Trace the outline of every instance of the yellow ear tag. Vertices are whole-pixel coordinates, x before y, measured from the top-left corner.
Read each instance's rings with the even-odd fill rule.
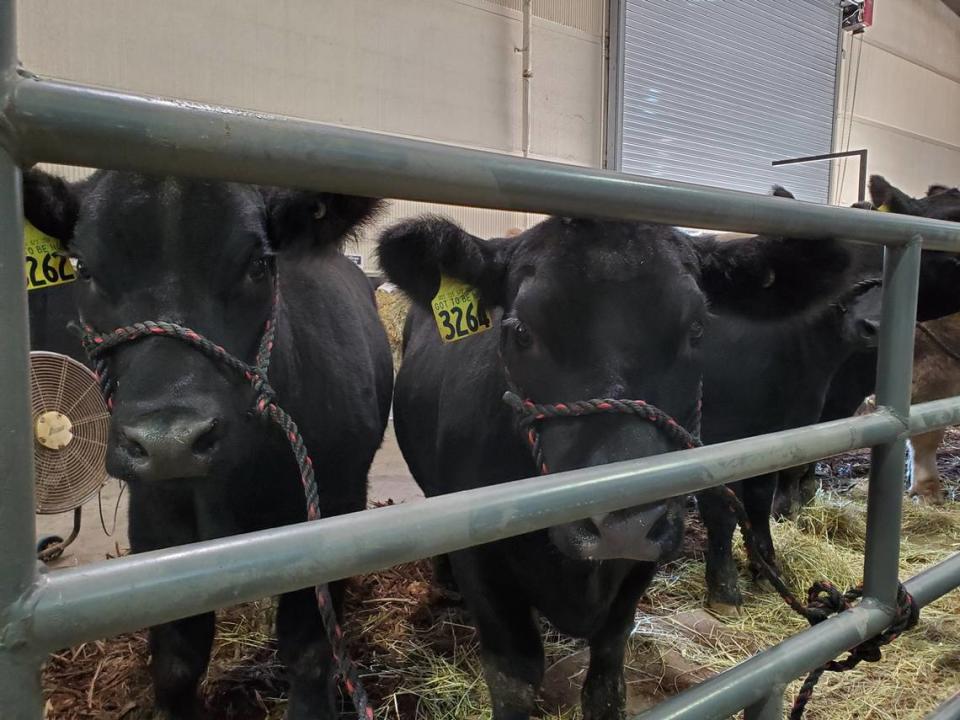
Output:
[[[890,207],[886,204],[881,204],[877,209],[878,211],[883,212],[890,212]]]
[[[431,304],[439,332],[443,341],[449,343],[486,331],[491,327],[491,322],[488,314],[483,306],[477,289],[468,284],[441,274],[440,286]]]
[[[77,278],[69,258],[64,255],[59,241],[43,233],[25,220],[24,225],[24,255],[28,290],[40,289],[68,283]]]

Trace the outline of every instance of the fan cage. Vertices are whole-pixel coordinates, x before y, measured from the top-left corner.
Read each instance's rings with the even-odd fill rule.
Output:
[[[38,417],[53,410],[69,417],[73,437],[61,450],[47,448],[34,437],[34,455],[36,512],[40,514],[57,514],[79,507],[95,494],[109,478],[104,467],[110,417],[95,375],[90,369],[70,357],[53,352],[35,351],[30,353],[30,380],[32,413],[35,429]]]

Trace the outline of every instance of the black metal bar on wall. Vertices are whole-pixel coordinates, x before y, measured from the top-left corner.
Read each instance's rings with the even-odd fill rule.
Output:
[[[844,151],[811,156],[806,156],[794,158],[772,161],[771,166],[777,166],[810,162],[846,157],[855,156],[859,156],[858,198],[858,202],[864,202],[866,197],[867,173],[867,162],[868,152],[865,148],[860,150]]]

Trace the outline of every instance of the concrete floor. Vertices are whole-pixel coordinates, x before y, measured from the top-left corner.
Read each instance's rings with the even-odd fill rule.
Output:
[[[129,546],[127,538],[127,493],[121,493],[118,481],[111,481],[102,489],[99,507],[97,497],[93,498],[84,505],[82,512],[82,526],[79,536],[66,550],[62,557],[48,565],[53,568],[74,566],[104,559],[126,551]],[[411,476],[399,450],[391,421],[388,426],[384,441],[374,460],[369,476],[370,482],[369,500],[371,504],[391,500],[396,503],[414,501],[424,498]],[[37,515],[37,538],[49,535],[69,536],[73,521],[72,512],[58,515]],[[111,537],[105,533],[100,520],[100,506],[107,530],[113,530],[116,512],[116,527]]]

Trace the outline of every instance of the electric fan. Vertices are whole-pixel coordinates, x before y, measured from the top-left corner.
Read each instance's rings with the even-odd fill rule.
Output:
[[[36,513],[41,514],[57,514],[73,510],[74,516],[73,528],[66,541],[56,535],[43,538],[37,544],[38,557],[46,562],[56,559],[78,535],[81,523],[81,506],[99,491],[109,478],[104,467],[109,425],[109,412],[103,399],[95,376],[86,366],[67,356],[52,352],[35,351],[30,353],[30,379],[34,442]]]

